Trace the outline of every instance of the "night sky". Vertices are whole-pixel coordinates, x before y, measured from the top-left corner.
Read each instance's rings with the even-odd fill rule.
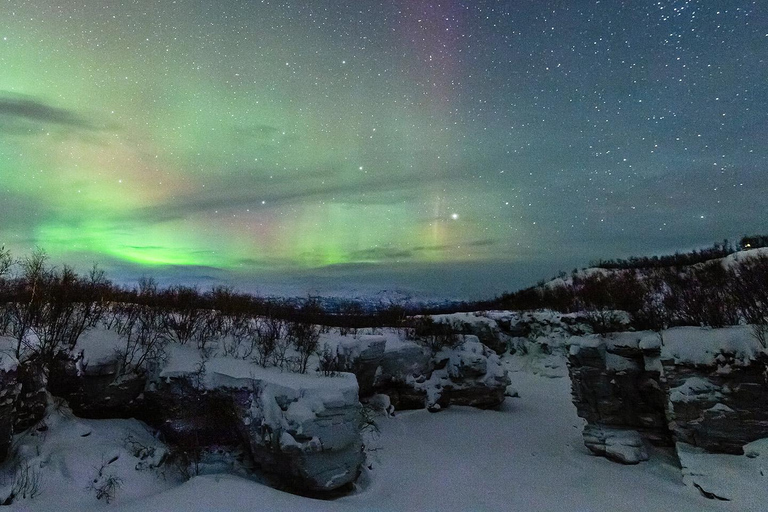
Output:
[[[40,245],[58,265],[64,261],[84,269],[96,261],[117,281],[153,274],[168,282],[227,283],[259,293],[337,293],[341,290],[412,290],[428,296],[485,297],[524,286],[597,259],[674,252],[768,230],[768,1],[744,1],[374,1],[132,0],[0,1],[0,242],[19,256]]]

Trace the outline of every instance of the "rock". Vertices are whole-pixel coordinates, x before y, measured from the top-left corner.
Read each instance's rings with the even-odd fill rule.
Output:
[[[390,396],[383,394],[376,394],[372,396],[367,400],[368,407],[371,407],[374,412],[388,416],[393,416],[395,409],[391,403]]]
[[[644,438],[653,444],[671,446],[672,442],[667,425],[665,397],[661,389],[659,372],[645,367],[645,355],[638,342],[647,333],[621,333],[606,337],[594,335],[572,338],[569,350],[568,368],[571,379],[573,400],[578,415],[588,422],[584,432],[585,443],[595,441],[587,438],[589,429],[611,429],[636,431]],[[606,450],[592,450],[604,454]]]
[[[367,396],[372,393],[377,376],[377,371],[382,362],[385,351],[386,341],[386,337],[379,335],[363,335],[358,338],[347,339],[339,345],[339,352],[346,360],[352,362],[353,371],[357,377],[361,396]]]
[[[723,373],[717,365],[709,366],[698,365],[693,367],[674,363],[670,360],[663,360],[663,385],[668,397],[668,409],[669,425],[677,440],[716,453],[743,454],[743,445],[768,436],[768,386],[765,380],[765,371],[768,360],[765,356],[759,356],[755,361],[743,366],[732,366],[729,372]]]
[[[393,382],[404,382],[410,378],[416,378],[424,375],[429,372],[431,358],[426,349],[414,342],[406,342],[394,349],[386,350],[382,358],[380,368],[376,373],[375,386],[378,387]]]
[[[356,382],[351,378],[337,379],[338,387],[329,386],[327,382],[316,388],[304,385],[286,385],[266,380],[253,382],[250,409],[241,411],[243,426],[256,462],[266,470],[278,474],[291,485],[305,491],[330,491],[354,481],[359,473],[363,461],[362,440],[359,429],[361,421]]]
[[[714,453],[743,454],[743,445],[768,436],[768,384],[765,379],[768,357],[754,336],[750,326],[735,326],[721,329],[706,329],[695,327],[685,327],[670,329],[662,333],[663,344],[659,358],[662,374],[661,384],[665,394],[669,426],[677,441]]]
[[[170,366],[162,373],[155,389],[147,392],[147,399],[160,405],[155,408],[169,416],[163,423],[162,430],[178,443],[192,434],[202,443],[227,444],[240,441],[249,447],[255,463],[296,491],[325,493],[342,487],[355,480],[363,463],[362,438],[360,433],[361,415],[357,382],[354,374],[344,373],[334,377],[285,373],[277,369],[257,367],[245,361],[219,358],[211,360],[203,366],[193,362],[189,354],[181,354],[181,363],[173,358],[185,350],[180,349],[171,354]]]
[[[509,348],[508,344],[509,336],[502,332],[496,320],[476,313],[452,313],[454,314],[432,315],[433,320],[438,323],[450,324],[456,332],[466,335],[473,335],[482,343],[487,347],[499,354],[505,353]]]
[[[447,374],[447,380],[438,389],[440,397],[439,402],[445,405],[462,405],[483,408],[492,408],[497,407],[503,403],[507,387],[510,383],[507,372],[502,366],[498,355],[479,341],[477,337],[467,334],[460,345],[453,349],[440,351],[435,357],[437,367],[446,356],[449,362],[443,371]],[[442,379],[441,371],[434,371],[431,381]]]
[[[519,393],[516,388],[515,389],[512,385],[508,385],[505,389],[505,396],[508,397],[514,398],[518,398],[520,397]]]
[[[484,408],[498,407],[504,400],[506,388],[509,384],[509,378],[496,353],[484,345],[473,335],[463,335],[458,347],[443,349],[431,356],[425,348],[415,343],[403,343],[385,352],[380,366],[376,373],[374,388],[377,393],[388,395],[393,406],[398,410],[427,408],[433,412],[451,405],[463,405]]]
[[[685,443],[676,443],[676,452],[679,457],[684,484],[696,489],[704,496],[709,499],[724,501],[729,500],[743,500],[758,508],[744,507],[735,507],[740,510],[764,510],[760,505],[768,501],[768,475],[765,470],[765,456],[768,452],[768,438],[750,443],[743,448],[747,456],[740,456],[729,454],[714,454]]]
[[[16,417],[16,405],[18,397],[21,391],[21,385],[18,380],[18,363],[15,358],[8,354],[0,352],[0,462],[4,461],[8,454],[11,444],[14,431],[14,421]]]
[[[48,382],[44,369],[33,362],[26,362],[18,366],[18,381],[21,385],[21,391],[17,400],[14,423],[14,433],[19,433],[37,424],[44,418],[48,400],[48,394],[47,390]]]
[[[122,376],[117,359],[106,359],[96,363],[82,364],[81,356],[61,353],[55,360],[50,370],[49,387],[54,395],[66,399],[71,409],[77,416],[85,418],[129,418],[143,415],[137,400],[144,391],[147,381],[145,376],[132,373]]]
[[[592,424],[585,427],[583,434],[585,445],[593,453],[623,464],[636,464],[649,458],[641,436],[637,431],[620,429],[608,428]]]
[[[572,339],[569,355],[569,367],[574,403],[580,416],[588,421],[584,433],[585,444],[594,452],[621,461],[636,459],[635,454],[625,455],[626,446],[636,447],[622,438],[612,442],[608,431],[632,431],[653,444],[674,444],[684,468],[692,461],[720,454],[742,455],[746,445],[768,437],[768,383],[766,379],[768,356],[754,337],[750,326],[736,326],[719,329],[688,327],[673,328],[659,333],[618,333],[604,338],[593,336]],[[708,480],[690,472],[689,476],[701,493],[715,498],[734,494],[718,491],[716,470]]]
[[[425,348],[413,342],[406,342],[394,348],[385,350],[379,365],[374,371],[375,376],[373,388],[375,393],[384,394],[390,397],[391,404],[398,410],[420,409],[425,407],[426,399],[426,392],[421,389],[417,389],[413,384],[419,381],[423,382],[430,370],[431,358]]]

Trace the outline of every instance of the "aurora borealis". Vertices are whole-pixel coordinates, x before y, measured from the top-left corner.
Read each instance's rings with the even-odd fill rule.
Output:
[[[194,282],[225,282],[251,290],[332,291],[346,287],[405,288],[433,295],[479,298],[523,286],[594,259],[674,251],[768,230],[768,72],[768,5],[759,1],[523,2],[393,0],[385,2],[205,0],[52,2],[4,0],[0,5],[0,241],[17,255],[42,246],[55,261],[87,266],[96,260],[114,277],[129,279],[145,273]]]

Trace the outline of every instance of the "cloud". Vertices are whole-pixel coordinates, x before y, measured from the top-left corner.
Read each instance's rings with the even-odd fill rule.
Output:
[[[53,125],[87,131],[103,131],[107,126],[97,124],[72,110],[55,107],[32,97],[22,96],[0,91],[0,131],[19,134],[31,132],[27,125],[32,124]]]
[[[349,259],[356,262],[365,261],[373,261],[396,260],[408,259],[414,256],[414,252],[406,249],[392,248],[376,247],[362,250],[354,251],[349,254]]]
[[[139,219],[152,222],[186,219],[199,214],[208,214],[216,210],[223,211],[241,210],[258,207],[263,201],[271,208],[285,205],[318,203],[322,201],[359,204],[362,197],[367,204],[401,204],[405,198],[418,195],[418,185],[424,181],[415,176],[394,180],[387,176],[364,179],[346,180],[330,172],[298,173],[289,174],[294,180],[271,180],[264,178],[248,178],[244,176],[224,177],[204,190],[198,189],[191,193],[177,196],[168,201],[129,212],[128,216],[132,223]]]

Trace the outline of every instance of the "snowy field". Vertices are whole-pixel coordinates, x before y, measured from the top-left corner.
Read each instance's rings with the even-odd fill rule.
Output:
[[[5,509],[16,511],[81,511],[88,510],[194,512],[227,511],[509,511],[763,511],[767,505],[746,494],[740,501],[722,502],[705,499],[695,488],[685,486],[673,458],[662,452],[654,452],[651,461],[635,466],[622,466],[589,454],[581,442],[581,424],[570,401],[570,384],[567,377],[553,378],[522,371],[511,371],[512,385],[520,392],[520,398],[509,398],[500,411],[483,411],[457,406],[436,414],[423,411],[404,412],[378,420],[381,431],[371,454],[371,469],[362,476],[355,493],[332,501],[320,501],[284,493],[243,477],[225,474],[208,474],[183,483],[178,478],[155,469],[135,470],[136,464],[151,465],[152,457],[141,462],[125,441],[126,437],[151,445],[138,422],[123,420],[84,420],[63,416],[48,420],[48,430],[23,447],[44,461],[39,495],[31,500],[20,500]],[[111,504],[96,500],[91,484],[92,479],[105,478],[111,473],[122,479]],[[520,369],[520,359],[508,358],[510,370]]]

